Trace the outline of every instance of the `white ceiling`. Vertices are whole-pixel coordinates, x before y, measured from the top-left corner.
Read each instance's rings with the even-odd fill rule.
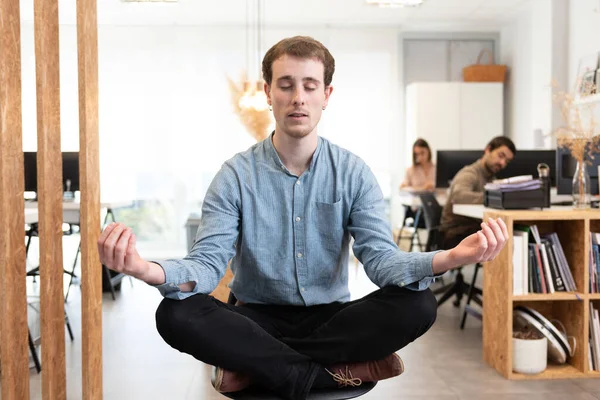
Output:
[[[410,30],[443,28],[462,29],[496,29],[513,16],[515,12],[529,0],[425,0],[424,4],[417,8],[380,8],[366,4],[364,0],[265,0],[265,24],[270,26],[301,25],[346,25],[399,26]],[[244,25],[246,21],[246,0],[180,0],[176,3],[127,3],[120,0],[98,0],[98,24],[123,25]],[[76,0],[59,0],[60,24],[75,24]],[[21,0],[21,10],[22,20],[28,22],[33,21],[33,0]]]

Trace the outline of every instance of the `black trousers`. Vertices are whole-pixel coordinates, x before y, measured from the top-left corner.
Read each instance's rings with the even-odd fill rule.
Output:
[[[437,306],[435,298],[430,290],[414,291],[398,287],[385,287],[355,301],[344,303],[334,303],[307,307],[248,304],[237,306],[224,303],[208,295],[198,294],[183,300],[163,299],[156,312],[157,329],[165,341],[175,349],[193,356],[200,361],[234,371],[239,371],[248,375],[256,382],[289,399],[305,399],[319,370],[330,364],[379,360],[402,348],[425,333],[435,321]]]

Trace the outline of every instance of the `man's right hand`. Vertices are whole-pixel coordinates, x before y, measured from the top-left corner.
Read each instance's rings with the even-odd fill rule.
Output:
[[[132,276],[142,280],[150,284],[161,284],[165,282],[164,270],[157,264],[147,262],[140,257],[135,247],[136,239],[131,229],[120,223],[112,223],[105,228],[98,240],[98,250],[101,263],[112,270]]]

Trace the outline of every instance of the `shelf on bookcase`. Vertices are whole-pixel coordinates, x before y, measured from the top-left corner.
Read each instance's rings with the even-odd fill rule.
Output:
[[[588,295],[591,300],[600,300],[600,293],[591,293]]]
[[[590,375],[586,374],[569,364],[558,365],[552,364],[548,364],[546,370],[540,374],[530,375],[512,372],[511,379],[520,380],[550,379],[555,379],[559,378],[561,379],[574,378],[585,377]]]
[[[551,294],[546,294],[532,293],[532,294],[512,296],[513,301],[541,301],[564,300],[578,300],[584,298],[585,296],[584,294],[576,292],[556,292]],[[600,294],[598,294],[598,299],[600,299]]]

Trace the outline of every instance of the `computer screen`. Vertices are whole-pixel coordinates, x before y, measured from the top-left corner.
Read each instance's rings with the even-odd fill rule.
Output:
[[[436,154],[436,188],[448,188],[451,181],[459,170],[481,158],[484,152],[481,150],[438,150]]]
[[[551,179],[551,186],[556,186],[556,179],[554,171],[556,171],[556,150],[517,150],[515,157],[504,170],[500,171],[496,176],[497,179],[523,175],[531,175],[536,179],[538,176],[537,167],[539,163],[544,163],[548,165],[550,169]],[[459,170],[466,166],[471,164],[483,156],[484,152],[480,150],[438,150],[436,164],[436,188],[445,188],[449,187],[451,181]]]
[[[62,152],[62,159],[63,165],[62,169],[63,179],[63,190],[67,190],[66,184],[67,180],[71,181],[70,187],[70,191],[74,192],[80,190],[79,183],[79,156],[78,152]]]
[[[25,178],[24,187],[24,191],[29,192],[37,192],[37,167],[36,163],[37,161],[36,152],[24,152],[24,180]]]
[[[572,194],[572,181],[576,168],[577,162],[572,156],[569,150],[560,146],[556,152],[556,163],[557,167],[555,176],[557,184],[557,194]],[[599,193],[598,173],[598,167],[600,164],[600,155],[597,155],[587,166],[587,170],[590,177],[591,190],[591,194],[595,195]]]
[[[62,165],[63,187],[63,191],[67,191],[66,184],[67,179],[71,180],[70,191],[79,191],[79,161],[78,152],[62,152]],[[25,191],[37,192],[37,152],[24,152],[24,163]]]
[[[500,171],[497,175],[498,179],[516,176],[527,175],[531,175],[536,179],[539,175],[537,169],[538,163],[543,163],[547,164],[550,170],[551,187],[556,187],[556,150],[518,150],[514,158],[504,170]]]

